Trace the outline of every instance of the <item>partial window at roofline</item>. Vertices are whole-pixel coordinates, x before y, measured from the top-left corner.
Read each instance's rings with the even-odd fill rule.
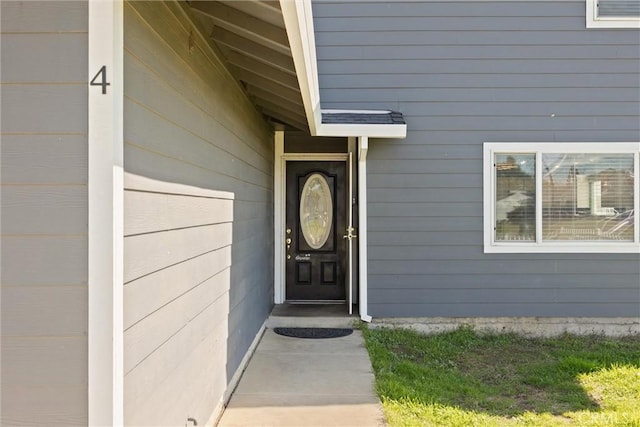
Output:
[[[586,28],[640,28],[640,0],[586,0]]]

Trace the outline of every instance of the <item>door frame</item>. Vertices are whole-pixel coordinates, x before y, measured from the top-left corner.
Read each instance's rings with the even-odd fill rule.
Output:
[[[274,304],[283,304],[286,300],[286,282],[285,255],[284,251],[285,245],[286,213],[286,165],[287,161],[344,161],[349,168],[349,152],[339,153],[284,153],[284,131],[276,131],[275,140],[274,183]],[[346,209],[352,209],[352,203],[347,203]],[[354,261],[347,258],[347,264]],[[349,300],[349,294],[346,299]],[[347,169],[347,177],[349,172]]]

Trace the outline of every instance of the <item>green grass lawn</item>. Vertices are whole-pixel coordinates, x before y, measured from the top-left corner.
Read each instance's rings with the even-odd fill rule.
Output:
[[[468,328],[462,328],[454,332],[428,336],[404,329],[365,329],[363,332],[376,376],[376,387],[390,426],[506,426],[519,425],[542,426],[640,426],[640,337],[610,338],[599,336],[580,337],[567,335],[550,339],[531,339],[510,334],[492,335],[479,334]]]

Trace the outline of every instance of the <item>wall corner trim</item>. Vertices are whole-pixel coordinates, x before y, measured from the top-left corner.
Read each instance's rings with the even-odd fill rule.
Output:
[[[100,84],[88,86],[88,306],[88,425],[124,425],[123,316],[123,135],[123,2],[119,0],[112,1],[88,0],[88,78]]]

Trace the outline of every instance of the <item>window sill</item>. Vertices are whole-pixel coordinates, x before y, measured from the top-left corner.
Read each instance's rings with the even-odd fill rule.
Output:
[[[592,242],[587,243],[581,242],[555,242],[553,243],[545,243],[535,244],[529,243],[515,244],[511,243],[505,244],[495,243],[484,246],[484,253],[635,253],[640,254],[640,245],[630,242],[604,242],[596,244]]]

